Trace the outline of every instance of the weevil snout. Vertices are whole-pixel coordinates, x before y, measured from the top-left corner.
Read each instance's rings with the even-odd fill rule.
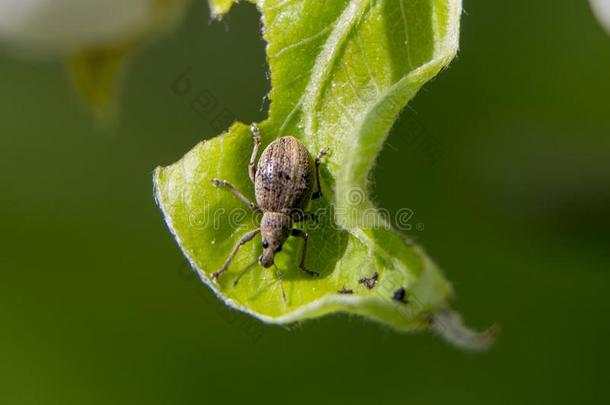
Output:
[[[290,234],[292,226],[292,220],[289,215],[281,213],[265,212],[261,221],[260,229],[261,231],[263,251],[259,259],[259,263],[264,267],[267,268],[273,265],[275,254],[280,251],[284,242]]]
[[[259,264],[261,265],[265,268],[269,268],[270,267],[274,264],[274,260],[275,252],[270,250],[271,249],[265,249],[259,258]]]

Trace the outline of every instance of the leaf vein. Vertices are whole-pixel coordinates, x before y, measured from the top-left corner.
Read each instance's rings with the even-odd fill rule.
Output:
[[[287,52],[294,49],[308,44],[325,35],[330,29],[330,27],[327,27],[319,32],[309,37],[303,39],[293,44],[287,46],[283,48],[274,54],[270,56],[270,59],[275,59]]]

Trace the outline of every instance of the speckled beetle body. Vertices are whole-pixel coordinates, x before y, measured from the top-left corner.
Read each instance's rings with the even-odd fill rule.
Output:
[[[259,208],[264,212],[281,212],[290,214],[295,211],[304,211],[312,196],[316,170],[313,159],[303,144],[293,136],[285,136],[278,139],[271,143],[262,153],[258,163],[254,182],[256,199]]]
[[[256,165],[256,158],[260,144],[260,135],[256,125],[252,125],[254,144],[249,165],[249,176],[254,184],[256,204],[252,203],[242,193],[229,183],[223,180],[213,179],[215,186],[226,188],[253,209],[263,213],[260,227],[244,235],[234,248],[221,269],[213,274],[213,278],[217,278],[226,271],[241,246],[254,238],[257,234],[261,232],[263,251],[258,261],[265,269],[273,265],[275,254],[280,251],[287,238],[292,235],[304,239],[304,245],[299,268],[312,276],[317,276],[317,273],[307,270],[304,263],[308,236],[306,232],[293,228],[293,222],[312,218],[305,213],[310,201],[321,196],[318,168],[321,158],[327,153],[327,149],[322,150],[314,161],[304,145],[297,139],[291,136],[278,138],[266,147]]]

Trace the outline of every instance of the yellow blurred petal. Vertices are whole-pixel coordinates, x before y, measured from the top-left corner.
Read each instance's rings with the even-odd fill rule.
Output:
[[[134,44],[105,47],[80,51],[73,55],[69,60],[69,72],[76,90],[82,100],[102,122],[109,122],[116,118],[118,99],[121,81],[130,54],[135,48]]]

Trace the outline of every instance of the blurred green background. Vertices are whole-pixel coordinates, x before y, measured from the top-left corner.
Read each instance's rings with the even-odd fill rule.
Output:
[[[379,205],[395,211],[406,206],[414,211],[412,236],[421,242],[445,270],[457,293],[455,306],[471,325],[483,328],[497,321],[503,328],[496,345],[486,354],[469,354],[458,351],[432,335],[404,336],[358,318],[331,316],[288,329],[261,326],[244,315],[226,310],[189,272],[152,199],[151,174],[155,166],[176,161],[197,142],[218,134],[210,118],[201,119],[189,106],[190,99],[172,94],[171,82],[190,66],[194,89],[213,92],[221,106],[246,123],[265,118],[264,97],[269,87],[257,13],[251,5],[241,4],[222,22],[209,22],[207,6],[198,0],[179,29],[142,51],[127,74],[121,105],[120,125],[101,129],[72,93],[61,64],[36,64],[0,56],[0,404],[119,404],[290,403],[542,404],[604,403],[608,398],[610,257],[610,38],[595,22],[586,1],[528,0],[498,1],[465,0],[460,57],[418,95],[396,125],[377,164],[375,191]]]

